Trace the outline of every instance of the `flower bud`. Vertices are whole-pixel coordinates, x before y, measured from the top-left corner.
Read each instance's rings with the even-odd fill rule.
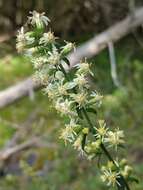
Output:
[[[121,167],[122,166],[125,166],[127,163],[127,161],[124,157],[120,162]]]
[[[89,128],[85,128],[82,130],[83,134],[88,134],[89,132]]]
[[[36,11],[30,12],[31,16],[28,17],[28,23],[29,23],[33,26],[35,26],[39,29],[41,29],[45,26],[43,25],[47,26],[48,24],[49,21],[50,23],[50,19],[44,15],[46,14],[44,13],[39,13]]]
[[[74,43],[69,42],[64,46],[62,48],[61,54],[65,56],[66,55],[71,52],[74,48],[74,46],[75,48]]]

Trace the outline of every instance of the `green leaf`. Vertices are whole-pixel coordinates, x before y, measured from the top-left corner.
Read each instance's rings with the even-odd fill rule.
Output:
[[[97,114],[97,111],[93,108],[86,108],[86,111],[89,112],[96,114]]]
[[[65,57],[63,57],[63,61],[69,66],[70,66],[70,64],[69,60]]]
[[[118,147],[123,148],[125,148],[125,145],[121,144],[119,144]]]
[[[131,176],[127,179],[130,179],[128,180],[134,182],[138,184],[139,182],[139,181],[136,177],[132,176]]]

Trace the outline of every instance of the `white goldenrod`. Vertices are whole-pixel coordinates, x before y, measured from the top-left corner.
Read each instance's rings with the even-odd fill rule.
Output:
[[[50,29],[47,33],[46,27],[50,21],[48,17],[45,16],[45,13],[39,13],[34,10],[28,18],[28,26],[31,25],[31,31],[25,31],[23,27],[19,30],[17,37],[17,48],[19,52],[22,52],[31,59],[36,72],[36,77],[44,87],[44,91],[48,96],[52,102],[55,108],[66,120],[65,128],[62,129],[60,135],[60,139],[63,139],[65,143],[71,142],[74,148],[78,150],[80,154],[85,155],[89,159],[91,159],[98,156],[99,160],[101,155],[106,155],[109,161],[108,161],[106,166],[102,167],[102,174],[101,178],[109,185],[115,186],[115,184],[120,185],[125,189],[127,183],[119,184],[119,179],[122,174],[122,178],[128,180],[131,174],[131,168],[123,159],[120,163],[118,160],[113,159],[107,149],[108,146],[117,148],[120,145],[124,143],[124,134],[122,130],[110,131],[104,120],[98,120],[96,128],[88,114],[88,112],[97,113],[94,108],[98,109],[102,102],[102,96],[96,90],[92,91],[89,87],[89,83],[87,79],[87,74],[93,75],[90,69],[90,65],[85,58],[85,60],[76,65],[72,72],[67,72],[64,68],[64,63],[70,65],[66,55],[75,48],[74,43],[68,42],[64,45],[60,47],[54,34]]]

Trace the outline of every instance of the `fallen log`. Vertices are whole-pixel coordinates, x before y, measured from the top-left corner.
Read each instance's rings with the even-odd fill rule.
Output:
[[[70,62],[72,67],[83,58],[85,57],[90,58],[96,55],[101,51],[108,46],[109,42],[113,42],[112,43],[116,42],[123,37],[129,33],[134,29],[139,26],[143,24],[143,7],[134,11],[134,13],[128,16],[123,20],[119,22],[105,31],[98,35],[97,35],[77,48],[75,52],[69,54],[68,58]],[[34,90],[40,87],[38,83],[37,85],[33,80],[32,82],[32,78],[29,78],[1,92],[0,93],[0,109],[11,104],[17,100],[18,100],[23,97],[28,95],[31,90],[32,93],[31,89]]]

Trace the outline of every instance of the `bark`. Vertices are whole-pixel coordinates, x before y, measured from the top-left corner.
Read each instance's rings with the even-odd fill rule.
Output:
[[[72,67],[77,63],[83,58],[85,57],[90,58],[96,55],[105,48],[107,47],[109,42],[113,42],[112,43],[116,42],[132,31],[134,29],[139,26],[143,24],[143,7],[138,9],[131,15],[130,15],[120,22],[116,24],[100,34],[94,37],[79,47],[78,46],[77,50],[69,55],[68,58],[70,62]],[[40,87],[38,83],[37,85],[33,80],[32,82],[32,78],[29,78],[1,92],[0,93],[0,109],[27,95],[34,90]]]

